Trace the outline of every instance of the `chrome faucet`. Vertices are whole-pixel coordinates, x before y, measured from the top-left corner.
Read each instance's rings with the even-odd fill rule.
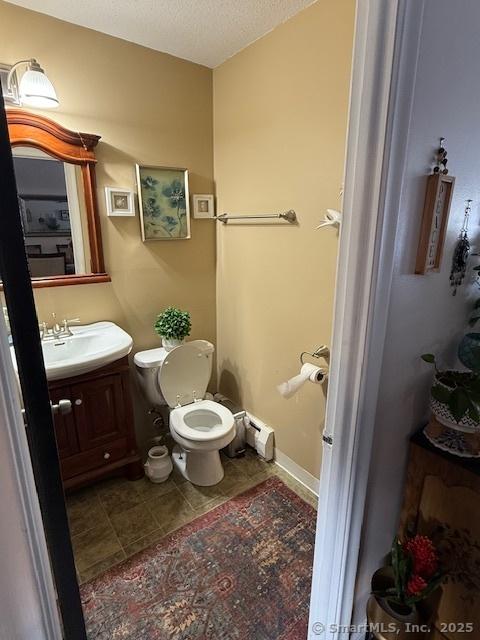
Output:
[[[47,323],[43,321],[39,325],[40,337],[41,341],[55,340],[66,337],[72,336],[73,334],[70,328],[70,324],[81,322],[79,318],[71,319],[64,319],[60,325],[57,320],[55,313],[52,313],[52,326],[48,327]]]

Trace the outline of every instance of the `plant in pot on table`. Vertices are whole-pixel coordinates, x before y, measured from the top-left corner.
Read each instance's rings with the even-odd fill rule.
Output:
[[[437,367],[435,356],[431,354],[422,354],[422,360],[435,366],[435,379],[431,391],[431,402],[432,418],[424,430],[424,434],[434,446],[457,456],[468,458],[480,458],[480,333],[471,331],[464,336],[459,345],[457,354],[460,361],[466,369],[462,371],[449,369],[441,370]],[[475,301],[468,323],[472,329],[480,319],[480,298]],[[473,268],[477,275],[476,285],[480,288],[480,265]]]
[[[190,313],[171,306],[158,315],[157,319],[154,325],[155,330],[162,338],[162,343],[165,349],[169,351],[182,344],[187,336],[190,335],[191,325]]]
[[[428,623],[427,616],[419,605],[429,597],[440,585],[444,577],[439,570],[438,553],[431,540],[427,536],[416,535],[402,543],[397,536],[394,540],[390,556],[390,565],[378,570],[372,578],[372,593],[367,606],[368,621],[375,633],[375,628],[379,630],[381,639],[389,640],[405,640],[419,640],[426,635],[421,626]]]
[[[431,390],[430,404],[433,416],[424,432],[427,438],[436,446],[441,449],[462,457],[480,457],[480,347],[475,343],[470,345],[468,333],[462,341],[458,350],[459,360],[469,368],[464,370],[442,369],[438,368],[435,356],[431,354],[422,354],[422,360],[435,366],[435,378]]]

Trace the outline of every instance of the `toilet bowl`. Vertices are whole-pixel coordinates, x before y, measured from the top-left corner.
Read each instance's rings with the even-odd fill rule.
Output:
[[[211,486],[221,481],[224,473],[219,454],[219,450],[229,444],[235,436],[235,427],[233,414],[225,407],[211,400],[204,399],[212,368],[213,344],[203,340],[197,340],[178,346],[168,353],[163,347],[137,353],[134,358],[138,381],[145,395],[154,407],[169,406],[171,410],[169,424],[171,434],[176,443],[172,453],[173,463],[183,476],[194,484],[201,486]]]

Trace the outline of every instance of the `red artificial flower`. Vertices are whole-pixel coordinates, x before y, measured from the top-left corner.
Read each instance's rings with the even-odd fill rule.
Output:
[[[419,596],[423,590],[428,586],[426,582],[420,575],[413,574],[408,582],[406,590],[408,596]]]
[[[429,578],[437,571],[438,565],[438,557],[432,541],[426,536],[418,535],[407,541],[404,545],[405,552],[411,555],[413,562],[413,574]]]

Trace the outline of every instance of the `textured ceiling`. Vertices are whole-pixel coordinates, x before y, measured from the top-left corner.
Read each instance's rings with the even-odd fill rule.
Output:
[[[315,0],[14,0],[10,2],[67,21],[211,67],[215,67],[313,2]]]

